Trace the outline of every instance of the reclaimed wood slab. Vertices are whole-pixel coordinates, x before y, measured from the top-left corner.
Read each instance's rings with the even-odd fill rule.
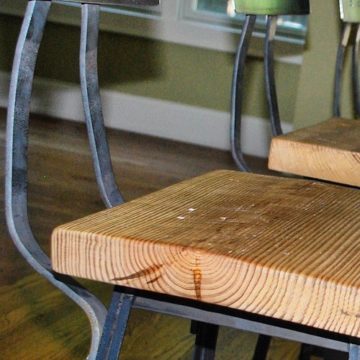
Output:
[[[360,336],[360,272],[357,267],[360,262],[360,191],[304,180],[280,178],[229,171],[217,171],[175,185],[112,209],[106,210],[56,228],[52,236],[52,253],[53,269],[57,272],[79,277],[182,297],[229,307],[353,336]]]
[[[295,131],[288,134],[276,137],[272,140],[269,158],[269,169],[314,178],[355,186],[360,186],[360,121],[337,118],[333,118],[320,124]]]

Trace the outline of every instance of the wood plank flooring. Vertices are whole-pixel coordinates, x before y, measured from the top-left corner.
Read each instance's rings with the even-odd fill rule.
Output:
[[[34,272],[17,253],[6,231],[3,207],[3,190],[0,194],[0,353],[0,359],[32,360],[43,359],[85,359],[89,344],[89,328],[87,320],[81,311],[69,300]],[[45,251],[49,250],[50,233],[55,226],[103,209],[93,175],[85,128],[82,124],[65,122],[39,116],[32,116],[30,133],[29,210],[30,219],[33,229]],[[110,130],[109,135],[115,172],[124,196],[127,201],[187,178],[218,169],[235,169],[229,153]],[[190,325],[188,321],[138,310],[133,310],[124,346],[122,359],[128,360],[157,359],[190,359],[194,337],[189,333]],[[221,327],[218,345],[217,359],[251,359],[256,339],[255,335]],[[275,340],[267,359],[296,359],[299,351],[299,344]],[[0,154],[1,188],[3,189],[5,122],[5,111],[0,109]],[[112,287],[91,282],[85,284],[107,303]],[[264,162],[254,161],[256,167],[263,168]]]

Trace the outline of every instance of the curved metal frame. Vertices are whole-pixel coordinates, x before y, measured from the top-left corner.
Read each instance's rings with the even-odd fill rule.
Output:
[[[276,87],[274,65],[274,52],[273,47],[277,28],[277,24],[278,16],[267,16],[266,32],[264,50],[264,59],[265,81],[266,95],[269,112],[272,135],[274,136],[278,136],[283,134],[281,124],[280,117],[277,94]]]
[[[333,107],[333,117],[341,117],[341,88],[344,69],[344,62],[346,50],[349,44],[350,34],[351,36],[352,25],[349,23],[345,23],[342,33],[337,52],[335,72],[334,94]]]
[[[360,24],[357,24],[346,22],[343,27],[342,33],[337,52],[335,72],[333,107],[333,117],[341,117],[341,102],[342,82],[344,74],[344,64],[347,48],[352,47],[351,56],[352,63],[351,68],[352,90],[354,114],[356,118],[360,118],[360,73],[359,75],[360,67]],[[352,32],[355,31],[354,37],[354,41],[350,43]]]
[[[231,104],[231,131],[230,138],[232,154],[234,160],[236,164],[241,171],[249,172],[251,170],[246,162],[242,151],[241,138],[242,116],[242,104],[244,76],[244,72],[245,64],[250,42],[251,36],[253,32],[257,16],[255,15],[247,15],[244,24],[236,54],[232,83]],[[282,131],[278,103],[274,70],[274,58],[273,45],[276,33],[277,25],[277,16],[267,16],[266,34],[264,44],[264,58],[265,84],[266,96],[269,112],[270,122],[273,136],[282,135]]]
[[[256,19],[256,15],[247,15],[245,20],[236,54],[233,75],[231,94],[231,131],[230,138],[232,154],[234,160],[239,169],[245,172],[249,172],[250,169],[246,162],[242,151],[241,140],[242,110],[244,72],[245,64],[251,38],[254,28]]]
[[[6,219],[10,234],[19,251],[34,269],[67,295],[84,310],[90,320],[92,331],[92,340],[89,359],[116,359],[124,334],[128,317],[132,306],[153,311],[161,312],[196,320],[198,328],[196,330],[197,340],[196,357],[200,359],[213,357],[216,342],[217,326],[222,325],[268,334],[278,331],[286,338],[304,339],[315,344],[328,344],[328,340],[286,330],[279,330],[275,325],[267,325],[245,320],[236,315],[218,313],[212,309],[204,311],[198,308],[198,304],[184,305],[178,298],[177,303],[164,301],[154,298],[123,293],[121,288],[116,287],[105,324],[106,310],[101,302],[70,277],[57,275],[52,272],[50,260],[39,246],[31,230],[27,213],[27,156],[30,98],[37,56],[51,2],[50,0],[31,0],[28,4],[16,50],[10,88],[7,124],[7,135],[5,193]],[[120,204],[123,200],[114,179],[103,121],[97,73],[98,6],[82,4],[83,9],[80,65],[84,107],[96,176],[104,202],[109,207]],[[245,33],[237,64],[245,63],[248,41],[252,31],[251,27],[253,19],[247,18],[249,28]],[[207,332],[213,336],[211,342],[204,341]],[[345,348],[344,344],[331,343],[331,346]],[[242,72],[238,70],[242,82]],[[354,351],[359,349],[353,346]],[[103,331],[104,336],[100,339]],[[207,308],[204,303],[202,307]]]
[[[360,73],[359,75],[360,69],[360,24],[356,24],[356,29],[355,40],[352,51],[352,76],[353,94],[354,110],[356,118],[360,118]]]
[[[80,51],[80,78],[83,103],[89,141],[93,160],[93,165],[100,193],[104,203],[109,208],[118,205],[124,202],[123,198],[116,183],[113,171],[110,154],[104,123],[100,93],[99,89],[97,59],[98,47],[99,25],[99,5],[82,4],[81,36]]]
[[[30,101],[37,55],[51,2],[32,0],[28,3],[16,49],[12,73],[10,88],[7,121],[7,133],[5,181],[5,205],[7,226],[12,239],[21,254],[33,268],[81,307],[89,318],[92,331],[92,338],[89,359],[94,359],[95,353],[98,347],[107,311],[100,301],[70,277],[56,275],[52,272],[50,260],[40,247],[33,234],[29,223],[27,211],[27,156]]]

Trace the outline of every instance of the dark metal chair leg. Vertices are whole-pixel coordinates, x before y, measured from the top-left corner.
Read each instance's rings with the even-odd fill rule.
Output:
[[[114,360],[118,359],[121,346],[123,342],[128,321],[134,300],[134,295],[124,294],[116,287],[115,287],[112,298],[105,324],[96,360]]]
[[[354,108],[355,118],[360,118],[360,76],[359,71],[360,73],[360,23],[356,27],[355,40],[352,51],[352,82],[353,86]]]
[[[82,4],[82,17],[81,34],[80,57],[80,77],[83,102],[89,140],[97,182],[99,187],[102,198],[107,207],[112,207],[120,204],[124,202],[115,180],[111,160],[110,153],[105,131],[101,100],[99,88],[98,77],[97,58],[99,27],[99,5]]]
[[[299,360],[309,360],[311,359],[311,355],[314,354],[314,347],[310,345],[306,344],[302,344],[301,347],[300,351]]]
[[[341,39],[338,47],[336,63],[335,74],[334,96],[333,105],[333,117],[341,117],[341,105],[340,107],[341,99],[341,88],[343,75],[344,65],[344,61],[346,49],[348,45],[351,32],[351,27],[352,27],[350,23],[345,23],[343,30]]]
[[[355,345],[351,344],[349,346],[349,360],[360,360],[360,347],[359,345]]]
[[[11,238],[21,254],[34,269],[79,305],[86,313],[90,321],[92,329],[92,340],[89,358],[93,360],[97,350],[106,314],[106,310],[100,301],[68,276],[55,276],[52,271],[50,260],[37,243],[30,226],[27,211],[27,159],[28,137],[30,103],[35,66],[38,52],[51,3],[51,1],[29,1],[27,7],[17,45],[12,73],[9,97],[7,121],[6,148],[5,194],[6,219]]]
[[[255,349],[254,354],[252,360],[265,360],[267,356],[270,347],[271,339],[273,339],[269,336],[263,335],[259,335],[258,338]]]
[[[230,136],[232,155],[235,162],[239,169],[246,172],[251,171],[245,160],[242,152],[241,141],[241,130],[242,108],[242,101],[244,85],[244,69],[251,36],[255,25],[256,16],[252,15],[247,15],[246,17],[236,55],[233,75],[231,101],[231,132]]]
[[[268,16],[267,19],[264,53],[265,82],[266,95],[269,111],[272,134],[275,136],[281,135],[283,132],[281,126],[280,118],[277,95],[275,82],[274,65],[274,58],[273,45],[275,37],[277,26],[277,16]]]
[[[211,360],[215,359],[215,355],[217,339],[218,336],[219,326],[211,324],[201,322],[197,322],[193,321],[191,325],[191,332],[196,335],[195,346],[193,356],[193,360]]]

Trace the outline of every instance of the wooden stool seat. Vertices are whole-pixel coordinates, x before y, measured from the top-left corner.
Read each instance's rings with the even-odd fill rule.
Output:
[[[217,171],[178,184],[117,207],[100,212],[56,228],[52,236],[52,265],[56,272],[93,280],[215,304],[353,336],[360,337],[360,272],[358,268],[360,261],[360,191],[303,180],[281,178],[227,171]]]
[[[269,169],[275,170],[349,185],[356,186],[360,186],[360,147],[359,143],[360,135],[360,121],[338,118],[333,118],[320,124],[295,131],[288,134],[276,137],[272,140],[269,158]]]

